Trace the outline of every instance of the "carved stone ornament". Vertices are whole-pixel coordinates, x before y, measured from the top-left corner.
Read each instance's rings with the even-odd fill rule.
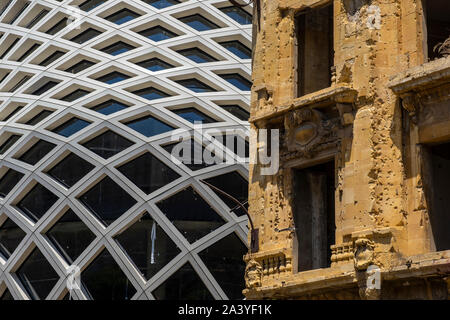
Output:
[[[261,287],[261,280],[263,272],[262,270],[263,270],[261,266],[258,262],[253,259],[247,263],[247,265],[245,271],[245,277],[246,287],[249,289],[259,287]]]
[[[402,105],[403,107],[409,114],[413,123],[417,123],[417,102],[415,98],[415,94],[409,93],[401,96],[402,100]]]
[[[374,254],[374,243],[370,240],[366,238],[360,238],[355,241],[354,250],[354,263],[355,269],[359,271],[366,270],[369,266],[373,264]]]
[[[334,124],[323,115],[320,111],[309,108],[303,108],[289,113],[285,116],[284,123],[286,130],[286,144],[288,151],[299,151],[308,152],[314,148],[318,144],[323,141],[325,136],[331,132]]]

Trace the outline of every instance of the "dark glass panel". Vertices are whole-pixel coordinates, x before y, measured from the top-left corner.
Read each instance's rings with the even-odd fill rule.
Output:
[[[149,100],[159,99],[162,98],[170,96],[170,95],[162,91],[152,87],[148,87],[150,88],[139,89],[141,90],[133,91],[132,93],[140,96]]]
[[[89,28],[71,39],[69,40],[76,43],[81,44],[101,34],[102,32],[92,28]]]
[[[18,141],[21,136],[19,135],[11,135],[0,147],[0,154],[4,154],[8,149]]]
[[[196,14],[185,17],[179,19],[179,20],[190,26],[192,28],[198,31],[203,31],[220,28],[219,27],[219,26],[209,20],[205,18],[199,14]]]
[[[237,56],[242,59],[251,59],[251,50],[242,44],[238,41],[229,41],[225,42],[221,42],[220,44],[231,52]]]
[[[177,51],[180,54],[197,63],[203,63],[219,61],[213,57],[212,56],[197,48],[192,48],[190,49],[185,49]]]
[[[81,279],[85,287],[93,300],[130,300],[137,291],[117,264],[107,249],[104,249],[99,255],[81,274]]]
[[[28,293],[33,300],[45,299],[53,288],[59,279],[58,275],[50,264],[38,248],[35,248],[25,261],[16,272],[17,275]]]
[[[150,194],[154,191],[179,178],[179,175],[161,161],[148,152],[135,159],[119,167],[118,170],[123,174],[146,194]]]
[[[213,164],[206,164],[203,160],[203,155],[205,151],[205,147],[192,139],[191,139],[171,144],[162,147],[166,150],[166,151],[172,155],[180,161],[190,169],[194,171],[202,169],[210,166]],[[180,143],[181,148],[180,152],[175,152],[172,154],[173,148]],[[190,150],[190,155],[184,155],[184,150]]]
[[[213,297],[189,262],[184,265],[157,288],[152,293],[157,300],[213,300]]]
[[[65,70],[67,72],[75,74],[90,67],[96,63],[87,60],[83,60],[79,62]]]
[[[32,221],[37,222],[53,205],[59,198],[50,191],[41,185],[42,184],[37,183],[25,196],[16,206],[24,212]]]
[[[131,77],[127,75],[117,71],[115,71],[110,73],[96,79],[96,80],[109,84],[113,84],[130,78]]]
[[[125,23],[134,19],[140,16],[139,14],[133,11],[126,8],[123,9],[108,16],[105,19],[119,25]]]
[[[40,21],[43,17],[49,13],[49,10],[43,9],[24,27],[30,29]]]
[[[107,131],[84,143],[83,146],[105,159],[109,158],[133,145],[133,142],[121,136],[110,130]]]
[[[170,68],[171,68],[175,67],[157,58],[153,58],[137,63],[137,65],[138,65],[149,70],[154,72]]]
[[[55,25],[49,29],[46,33],[51,35],[55,35],[58,32],[63,29],[67,26],[69,21],[67,17],[64,17]]]
[[[32,93],[32,95],[41,95],[52,88],[58,84],[59,84],[59,82],[53,81],[49,81],[42,86]]]
[[[245,121],[249,121],[248,120],[250,116],[250,113],[238,105],[221,105],[220,107],[224,109],[241,120]]]
[[[233,233],[215,243],[198,254],[221,287],[227,295],[229,299],[237,299],[241,300],[244,298],[242,291],[245,287],[245,264],[242,258],[248,251],[247,247],[242,242],[235,233]]]
[[[42,61],[39,65],[42,66],[47,66],[61,57],[66,53],[62,51],[57,51],[53,53],[48,57]]]
[[[53,113],[53,111],[47,110],[43,110],[26,122],[25,124],[34,126],[35,125],[44,119],[52,113]]]
[[[106,47],[102,49],[101,50],[101,51],[112,55],[115,56],[133,49],[135,49],[135,47],[129,44],[122,41],[119,41]]]
[[[38,162],[52,150],[56,145],[52,143],[42,140],[40,140],[36,143],[27,151],[21,156],[18,159],[29,164],[34,165]]]
[[[0,252],[5,258],[9,258],[17,247],[18,247],[20,243],[27,234],[19,227],[8,217],[5,222],[1,225],[0,230]]]
[[[235,154],[241,158],[248,158],[249,156],[249,144],[247,140],[238,135],[226,135],[228,136],[216,137],[225,144],[226,148],[230,150],[235,153]]]
[[[158,207],[191,244],[209,233],[213,231],[225,223],[225,221],[215,211],[191,186],[185,189],[168,198],[157,203]]]
[[[36,50],[40,47],[40,44],[34,43],[29,49],[20,56],[17,60],[19,62],[21,62],[34,52]]]
[[[252,18],[251,14],[250,14],[241,8],[234,6],[230,6],[232,7],[221,8],[220,10],[226,14],[234,20],[243,25],[252,23]]]
[[[52,227],[46,234],[50,240],[69,264],[72,264],[89,245],[95,238],[94,234],[81,220],[70,208]]]
[[[179,84],[195,92],[200,93],[207,92],[211,92],[218,91],[196,79],[186,79],[184,80],[175,81]]]
[[[54,132],[65,137],[68,137],[77,132],[90,125],[90,122],[74,117],[67,121],[51,131]]]
[[[3,121],[8,121],[10,119],[16,114],[24,107],[22,106],[18,106],[20,107],[15,108],[9,115],[2,120]]]
[[[91,164],[85,160],[73,153],[72,152],[47,172],[48,174],[68,188],[72,187],[76,183],[93,169],[94,165]]]
[[[204,180],[207,182],[222,190],[235,198],[242,203],[246,203],[248,199],[248,183],[246,179],[241,176],[238,172],[234,171],[229,173],[221,175],[211,178]],[[225,203],[230,209],[237,207],[238,205],[233,201],[221,194],[213,190]],[[239,216],[245,215],[245,211],[239,207],[233,211]],[[247,208],[248,204],[243,205]]]
[[[142,0],[145,2],[149,4],[158,9],[162,9],[179,3],[181,2],[177,0]]]
[[[108,0],[88,0],[80,4],[79,8],[82,10],[87,12],[102,4],[106,2]]]
[[[156,26],[139,32],[142,36],[146,37],[156,42],[161,41],[172,38],[178,36],[175,33],[168,30],[167,29],[160,26]]]
[[[125,124],[129,127],[138,132],[148,137],[167,132],[173,130],[174,128],[151,116],[146,116],[132,121]]]
[[[184,119],[192,123],[200,122],[205,123],[209,123],[218,122],[195,108],[190,107],[192,108],[186,108],[174,110],[171,111],[173,112]]]
[[[250,91],[251,89],[252,83],[245,78],[239,74],[235,73],[236,74],[226,74],[218,75],[239,89],[243,91]]]
[[[68,102],[72,102],[90,93],[91,92],[83,89],[78,89],[65,96],[60,99],[61,100]]]
[[[168,237],[164,231],[151,217],[148,213],[147,213],[121,234],[115,238],[131,259],[140,271],[143,276],[148,280],[155,275],[158,271],[169,263],[174,257],[178,255],[181,251],[172,240]]]
[[[115,100],[111,99],[92,108],[92,110],[96,111],[105,115],[108,115],[124,109],[128,107],[128,106]]]
[[[13,189],[22,178],[24,175],[23,173],[16,171],[12,169],[8,169],[7,171],[0,180],[0,196],[2,197],[6,197],[9,192]]]
[[[14,300],[14,299],[9,290],[8,291],[7,287],[0,298],[1,302],[2,301]]]
[[[107,176],[81,196],[79,200],[107,226],[114,221],[135,204],[136,200],[132,197],[108,176]]]

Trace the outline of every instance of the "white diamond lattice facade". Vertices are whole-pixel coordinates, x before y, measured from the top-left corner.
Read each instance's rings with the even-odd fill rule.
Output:
[[[0,299],[240,299],[244,288],[242,255],[246,253],[247,217],[231,202],[200,181],[206,181],[243,201],[247,198],[248,167],[246,163],[197,164],[178,164],[171,160],[172,135],[183,130],[193,131],[196,121],[201,121],[204,128],[216,128],[219,136],[230,130],[244,139],[248,127],[251,51],[251,8],[239,9],[222,0],[19,0],[0,1]],[[192,148],[207,143],[194,137],[191,141]],[[234,148],[222,148],[225,154],[231,155]]]

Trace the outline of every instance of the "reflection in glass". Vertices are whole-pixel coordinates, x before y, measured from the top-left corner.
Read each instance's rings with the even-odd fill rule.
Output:
[[[227,295],[229,299],[244,299],[242,291],[245,287],[244,277],[245,271],[245,264],[242,258],[248,251],[247,248],[234,232],[215,243],[198,254],[221,287]]]
[[[91,298],[95,300],[130,300],[136,292],[136,290],[110,254],[107,249],[104,249],[87,268],[81,273],[81,280],[88,292]]]
[[[136,200],[132,197],[108,176],[106,176],[92,188],[82,195],[79,199],[92,213],[96,215],[99,220],[103,222],[103,224],[107,226],[113,222],[136,203]]]
[[[22,161],[29,164],[34,165],[38,162],[50,152],[56,145],[52,143],[48,142],[44,140],[40,140],[36,143],[27,151],[21,156],[18,159]]]
[[[30,219],[36,222],[48,211],[59,198],[51,192],[40,184],[38,182],[25,196],[16,206],[24,212]]]
[[[16,171],[12,169],[8,169],[7,171],[0,180],[0,196],[2,197],[6,197],[9,192],[14,188],[24,175],[23,173]]]
[[[77,132],[88,126],[90,122],[74,117],[73,117],[51,131],[59,134],[65,137],[68,137]]]
[[[25,236],[27,234],[19,227],[8,217],[5,222],[0,226],[0,252],[5,258],[9,258],[18,246]]]
[[[185,189],[168,198],[157,203],[158,207],[189,242],[193,243],[209,233],[213,231],[225,223],[222,217],[218,215],[214,209],[191,187]]]
[[[76,183],[94,168],[94,166],[85,160],[73,153],[72,152],[47,172],[48,174],[68,188],[72,187]]]
[[[66,260],[69,264],[73,263],[95,238],[95,236],[92,232],[70,208],[51,228],[46,234],[50,241],[53,243],[60,253]]]
[[[84,143],[83,146],[105,159],[109,158],[133,145],[134,143],[110,130],[109,130]]]
[[[220,28],[219,27],[219,26],[205,18],[199,14],[196,14],[185,17],[179,19],[179,20],[190,26],[192,28],[198,31],[203,31]]]
[[[184,265],[157,288],[152,293],[157,300],[213,300],[213,298],[201,279],[195,271],[189,262]]]
[[[137,221],[126,230],[115,238],[125,251],[140,271],[143,276],[148,280],[158,272],[162,268],[166,265],[177,255],[181,252],[180,250],[164,231],[152,218],[147,212]]]
[[[152,116],[147,116],[125,123],[127,126],[140,133],[147,137],[148,137],[163,133],[170,131],[174,129],[173,127],[168,125]]]
[[[166,165],[160,160],[148,152],[136,158],[117,168],[122,173],[138,187],[144,192],[148,194],[164,186],[180,177],[177,173]]]
[[[38,248],[35,248],[25,261],[16,272],[17,275],[30,297],[34,300],[45,299],[53,288],[59,279],[58,275]]]

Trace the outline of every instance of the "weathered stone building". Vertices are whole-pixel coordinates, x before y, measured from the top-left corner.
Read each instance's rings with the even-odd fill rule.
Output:
[[[247,262],[246,276],[247,288],[244,292],[248,299],[282,298],[313,299],[447,299],[450,286],[450,149],[450,58],[445,44],[439,45],[450,36],[450,8],[448,1],[428,0],[259,0],[254,3],[254,53],[251,123],[255,129],[280,129],[280,168],[276,175],[261,175],[262,165],[250,166],[249,210],[254,226],[252,251],[244,257]]]

